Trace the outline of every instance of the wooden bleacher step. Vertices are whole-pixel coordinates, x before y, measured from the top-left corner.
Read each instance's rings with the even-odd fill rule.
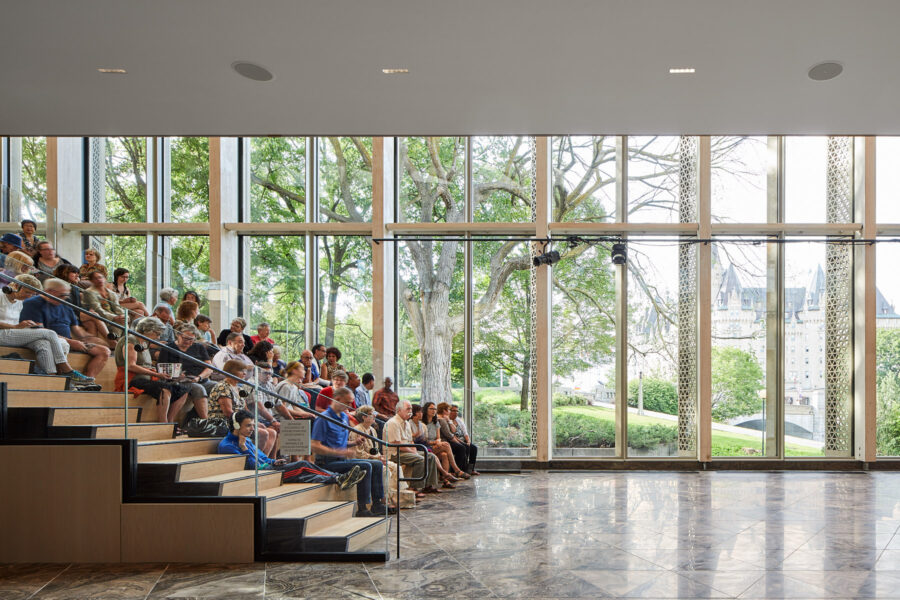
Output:
[[[164,440],[142,441],[138,442],[138,464],[142,463],[184,457],[214,454],[220,440],[216,438],[178,438]]]
[[[25,359],[20,359],[0,358],[0,372],[14,374],[27,374],[31,372],[33,361]]]
[[[51,408],[48,422],[49,426],[91,425],[112,424],[122,424],[125,416],[125,410],[121,408],[78,407],[80,408]],[[142,408],[128,408],[128,423],[137,423],[140,419]]]
[[[356,552],[377,541],[383,540],[389,531],[390,523],[388,519],[377,517],[356,517],[327,527],[319,531],[314,535],[305,537],[303,541],[305,551],[334,552]]]
[[[99,385],[106,391],[111,391],[114,387],[114,382],[116,373],[116,369],[114,361],[110,359],[99,374],[95,378],[95,382]],[[72,368],[84,373],[87,365],[91,358],[88,354],[74,352],[70,352],[67,358],[68,362]],[[26,360],[35,360],[35,355],[30,349],[4,346],[0,346],[0,357],[14,353],[20,355]],[[29,389],[19,386],[9,386],[19,389]]]
[[[215,495],[226,496],[253,495],[256,487],[254,479],[254,472],[249,470],[239,470],[230,472],[190,479],[180,482],[180,485],[201,490],[198,495]],[[259,472],[259,490],[277,487],[281,484],[281,472]]]
[[[0,380],[5,381],[9,388],[22,390],[39,391],[61,391],[69,389],[69,378],[60,376],[50,375],[15,374],[0,372]]]
[[[49,429],[51,437],[60,438],[116,439],[135,439],[139,441],[170,439],[174,434],[175,423],[136,423],[128,425],[127,437],[125,431],[125,426],[120,424],[73,425],[52,427]]]
[[[8,406],[20,408],[31,407],[75,407],[79,406],[102,407],[124,407],[125,400],[122,392],[94,392],[54,391],[41,391],[37,393],[33,390],[9,388],[7,394]],[[138,398],[139,399],[129,399],[129,406],[144,408],[151,404]],[[154,407],[156,400],[148,397]]]
[[[239,455],[211,454],[193,458],[188,462],[181,462],[176,465],[175,481],[182,482],[209,476],[233,472],[243,469],[246,461],[246,457]]]

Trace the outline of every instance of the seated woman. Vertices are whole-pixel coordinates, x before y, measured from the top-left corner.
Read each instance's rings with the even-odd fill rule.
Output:
[[[179,306],[176,313],[176,322],[193,323],[199,312],[199,307],[197,303],[189,300],[184,300]]]
[[[124,335],[115,347],[115,357],[117,372],[115,383],[115,391],[120,392],[125,391],[125,370],[126,360],[128,366],[129,388],[137,388],[157,400],[157,421],[163,423],[175,422],[177,415],[187,399],[189,388],[173,381],[168,374],[158,372],[153,364],[148,346],[139,339],[131,338],[126,347]],[[153,316],[140,321],[135,327],[136,332],[154,340],[159,340],[166,330],[164,324]]]
[[[284,371],[287,365],[287,364],[282,358],[283,351],[279,345],[275,345],[273,349],[273,369],[276,375],[280,377],[284,377],[285,373]]]
[[[150,314],[146,306],[132,295],[127,285],[131,273],[127,269],[121,268],[116,268],[113,273],[113,280],[106,285],[116,294],[121,306],[126,309],[135,313],[134,319]]]
[[[383,454],[377,443],[370,439],[352,432],[349,435],[348,448],[353,448],[356,454],[350,458],[366,460],[376,460],[387,466],[388,474],[387,492],[389,509],[397,509],[397,463],[392,461],[388,462]],[[376,412],[372,406],[365,405],[356,409],[354,416],[357,422],[353,429],[373,437],[377,437],[377,432],[374,426]],[[400,492],[409,488],[406,482],[400,482]]]
[[[108,278],[108,274],[106,266],[100,263],[100,255],[99,251],[93,248],[89,248],[84,251],[84,263],[79,269],[79,277],[89,283],[90,275],[95,272],[99,272],[103,274],[104,278]]]
[[[25,219],[20,222],[21,228],[21,233],[19,233],[22,240],[23,249],[27,252],[33,255],[36,253],[36,248],[41,239],[35,235],[37,225],[32,219]]]
[[[253,345],[253,346],[246,354],[254,363],[263,362],[271,364],[274,357],[274,345],[266,341],[260,341]]]
[[[189,301],[196,303],[199,307],[202,303],[202,302],[198,293],[192,290],[187,290],[189,291],[185,291],[182,297],[182,302]]]
[[[194,324],[201,333],[202,340],[209,346],[214,344],[212,333],[212,321],[209,316],[202,314],[198,314],[194,319]]]
[[[240,393],[238,380],[227,376],[224,381],[218,383],[210,391],[208,401],[208,413],[210,418],[216,417],[230,419],[235,412],[246,408],[244,398]],[[275,430],[258,425],[258,435],[260,447],[267,456],[274,451],[277,435]],[[245,363],[234,360],[230,360],[225,363],[223,370],[237,378],[246,379],[249,368]]]
[[[69,345],[52,330],[38,327],[36,323],[30,320],[18,321],[23,307],[23,301],[35,295],[33,291],[18,283],[41,289],[41,282],[32,275],[23,274],[10,281],[5,278],[0,278],[0,283],[4,284],[3,290],[0,294],[0,345],[29,349],[34,352],[37,365],[44,373],[68,376],[74,383],[87,385],[93,382],[93,377],[89,377],[73,369],[67,362]]]
[[[341,351],[336,347],[330,347],[326,349],[325,363],[322,368],[323,373],[322,377],[326,379],[331,379],[332,374],[339,371],[348,372],[339,362],[342,356]],[[326,377],[325,373],[329,374]]]
[[[64,281],[70,285],[70,291],[69,296],[65,299],[70,303],[83,308],[90,309],[87,303],[87,298],[83,288],[84,282],[78,277],[78,269],[70,264],[61,264],[55,269],[53,274],[56,278]],[[109,338],[109,330],[106,324],[98,319],[94,318],[87,313],[79,313],[78,317],[82,325],[89,335],[96,337],[104,341],[105,346]]]
[[[284,459],[271,460],[257,449],[252,440],[256,425],[250,412],[242,409],[235,412],[230,419],[231,432],[222,439],[217,448],[218,454],[236,454],[246,456],[245,470],[268,469],[282,471],[282,483],[323,483],[336,484],[342,491],[351,488],[364,478],[366,474],[357,467],[343,474],[333,473],[306,461],[288,462]]]
[[[86,308],[106,319],[124,325],[126,318],[125,310],[119,304],[116,294],[107,288],[106,278],[100,271],[94,271],[89,278],[90,287],[85,292],[83,296]],[[115,338],[122,334],[122,329],[113,327],[109,330]]]
[[[436,407],[437,413],[437,420],[440,431],[440,436],[443,441],[449,444],[456,464],[460,467],[460,471],[455,475],[464,479],[469,479],[470,475],[467,473],[469,465],[468,460],[469,449],[466,445],[458,442],[455,435],[456,422],[449,418],[450,408],[450,404],[446,402],[441,402]]]
[[[286,398],[292,402],[310,408],[310,395],[300,388],[304,372],[303,364],[295,360],[286,366],[285,373],[285,378],[275,386],[274,390],[276,394]],[[287,419],[309,419],[316,418],[314,414],[292,405],[282,403],[275,406],[277,412]]]
[[[426,443],[431,448],[443,470],[446,474],[443,476],[444,486],[452,488],[452,483],[458,481],[462,473],[455,461],[449,443],[441,439],[439,423],[437,421],[436,408],[434,402],[426,402],[423,406],[423,414],[422,421],[426,430]]]

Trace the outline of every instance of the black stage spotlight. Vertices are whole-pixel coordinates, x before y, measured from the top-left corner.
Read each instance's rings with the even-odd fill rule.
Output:
[[[533,264],[535,267],[543,265],[552,265],[560,261],[560,255],[558,251],[550,251],[538,256],[533,257]]]
[[[613,264],[618,265],[624,265],[627,260],[627,254],[626,245],[623,243],[616,243],[612,245],[611,254],[611,259]]]

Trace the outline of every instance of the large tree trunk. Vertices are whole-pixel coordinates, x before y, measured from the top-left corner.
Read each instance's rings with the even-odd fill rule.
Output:
[[[442,282],[436,282],[435,289],[430,293],[426,293],[422,295],[423,335],[420,344],[421,367],[422,403],[432,401],[436,403],[445,402],[452,402],[451,380],[452,343],[455,332],[451,326],[449,315],[449,286]]]

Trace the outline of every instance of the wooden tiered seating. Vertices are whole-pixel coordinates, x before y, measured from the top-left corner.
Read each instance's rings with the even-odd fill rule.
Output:
[[[128,399],[128,437],[137,440],[137,495],[147,498],[166,496],[259,496],[263,498],[266,536],[265,553],[302,559],[303,553],[356,552],[384,539],[389,527],[387,519],[356,517],[355,489],[341,491],[333,484],[283,484],[279,472],[261,471],[257,482],[253,472],[244,469],[244,457],[216,454],[218,439],[175,438],[175,423],[155,423],[156,401],[148,396]],[[12,437],[38,437],[116,439],[125,438],[125,394],[111,392],[112,377],[101,392],[67,391],[67,378],[29,374],[31,361],[0,359],[0,377],[7,382],[7,425]],[[22,356],[29,354],[27,350],[0,348],[0,356],[14,350]],[[72,361],[73,368],[84,367]],[[110,369],[111,360],[104,372]]]
[[[95,382],[103,388],[101,389],[111,391],[114,387],[116,369],[113,358],[110,357],[103,369],[95,378]],[[27,348],[23,348],[0,346],[0,358],[10,354],[17,354],[27,361],[33,361],[35,357],[33,352]],[[83,372],[90,358],[87,354],[75,352],[70,352],[68,356],[68,361],[72,368]],[[0,369],[0,373],[8,372]],[[11,389],[16,386],[10,385]]]

